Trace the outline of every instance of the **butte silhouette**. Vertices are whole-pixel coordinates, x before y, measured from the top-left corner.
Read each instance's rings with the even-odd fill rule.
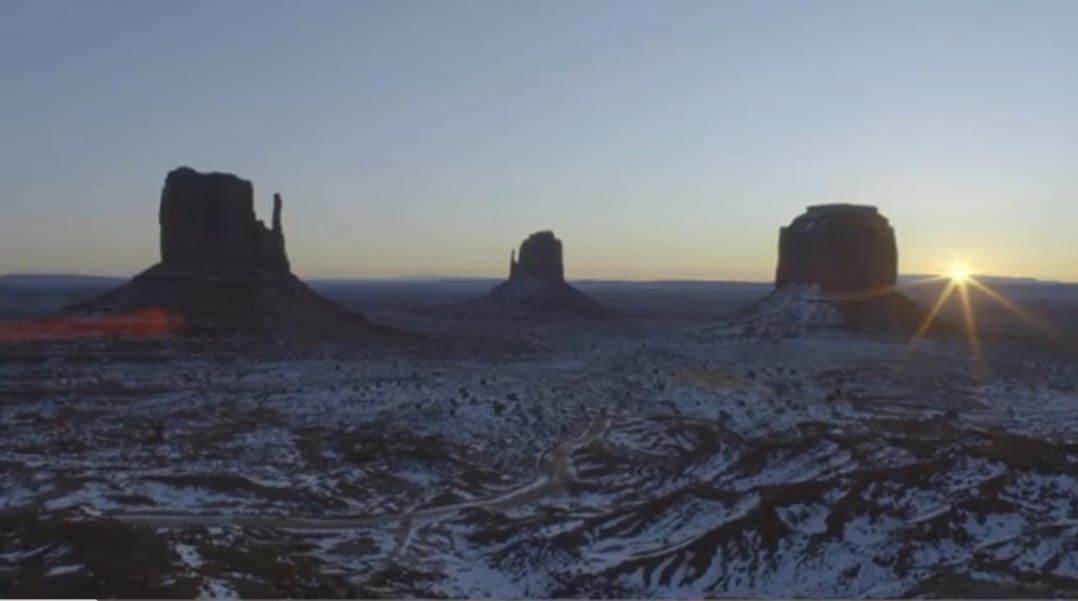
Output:
[[[925,317],[923,312],[911,299],[896,291],[898,252],[894,231],[887,219],[873,206],[842,204],[809,206],[806,211],[780,230],[778,263],[775,280],[776,295],[795,290],[815,290],[816,294],[812,301],[835,307],[843,325],[857,329],[914,332]]]
[[[541,231],[532,234],[520,245],[519,254],[511,253],[509,278],[495,287],[481,300],[482,304],[498,312],[506,315],[540,319],[546,317],[579,317],[593,319],[613,318],[617,315],[615,311],[594,300],[565,282],[562,243],[551,231]]]
[[[131,314],[154,310],[168,315],[172,333],[199,334],[281,334],[343,338],[389,333],[393,330],[371,324],[360,314],[348,310],[314,292],[290,271],[281,219],[282,201],[279,195],[274,196],[273,222],[269,229],[255,217],[252,183],[228,173],[201,173],[183,166],[168,173],[161,195],[159,212],[161,261],[119,287],[91,301],[68,308],[67,315],[84,317]]]

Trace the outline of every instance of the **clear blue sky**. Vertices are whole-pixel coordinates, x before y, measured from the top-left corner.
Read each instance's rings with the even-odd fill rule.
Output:
[[[877,204],[898,230],[902,272],[938,271],[957,258],[981,272],[1078,280],[1078,2],[573,1],[310,1],[1,0],[0,16],[0,272],[134,273],[157,260],[157,201],[165,173],[178,165],[233,172],[254,181],[259,212],[266,217],[275,190],[285,198],[284,224],[293,265],[302,276],[501,275],[511,248],[533,230],[551,228],[564,240],[569,277],[769,279],[773,272],[778,228],[810,204],[830,201]]]

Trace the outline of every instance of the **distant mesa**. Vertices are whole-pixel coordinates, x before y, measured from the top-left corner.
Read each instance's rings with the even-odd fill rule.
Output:
[[[159,212],[161,261],[118,288],[88,302],[68,308],[64,313],[76,317],[139,315],[148,309],[168,316],[171,333],[208,334],[227,333],[344,336],[390,333],[389,329],[370,324],[361,314],[350,311],[314,292],[290,272],[282,224],[282,198],[275,194],[271,227],[256,219],[252,183],[228,173],[202,173],[183,166],[168,173],[161,195]]]
[[[565,281],[562,242],[550,231],[542,231],[531,234],[521,245],[518,253],[511,253],[508,279],[495,287],[481,302],[499,311],[524,317],[540,318],[550,316],[597,318],[608,318],[616,316],[616,312],[579,291]]]

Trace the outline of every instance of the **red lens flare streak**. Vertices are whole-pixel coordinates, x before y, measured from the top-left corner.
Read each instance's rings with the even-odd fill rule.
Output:
[[[184,332],[185,324],[181,315],[158,309],[146,309],[128,313],[85,317],[60,317],[14,322],[0,322],[0,342],[18,342],[52,340],[65,340],[85,338],[147,338],[160,337]]]

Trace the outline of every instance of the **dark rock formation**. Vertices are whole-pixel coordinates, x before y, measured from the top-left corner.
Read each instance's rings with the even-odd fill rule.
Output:
[[[811,206],[789,225],[780,229],[778,265],[775,282],[776,292],[758,305],[756,312],[780,307],[782,317],[806,322],[797,327],[832,326],[836,318],[842,325],[856,329],[912,332],[918,328],[924,316],[923,311],[911,300],[895,290],[897,275],[897,245],[893,228],[875,207],[843,204]]]
[[[275,195],[273,229],[268,229],[254,215],[253,184],[234,175],[219,173],[202,174],[183,166],[169,173],[162,191],[159,211],[161,262],[166,265],[203,267],[208,270],[261,269],[285,273],[289,271],[280,219],[282,202],[279,195]]]
[[[779,261],[776,276],[776,288],[791,284],[812,284],[827,292],[860,292],[872,290],[885,290],[895,285],[897,274],[897,249],[894,232],[887,219],[878,213],[876,207],[842,204],[812,206],[788,226],[780,229],[779,248]]]
[[[485,305],[507,315],[530,318],[542,318],[556,316],[569,317],[608,318],[617,315],[614,311],[592,299],[567,283],[564,278],[562,243],[549,231],[541,231],[531,235],[523,242],[517,255],[511,255],[509,279],[495,287],[482,301]]]
[[[552,283],[564,283],[564,271],[561,241],[557,239],[551,231],[542,231],[531,234],[520,246],[519,261],[511,256],[510,273],[510,278],[529,277]]]
[[[159,212],[161,261],[122,286],[92,301],[69,308],[68,315],[87,317],[98,315],[137,314],[150,309],[166,314],[176,333],[208,334],[223,333],[285,333],[313,337],[362,335],[391,332],[368,323],[364,317],[318,295],[290,272],[282,226],[282,202],[279,194],[274,197],[273,221],[270,229],[255,217],[252,183],[231,174],[198,172],[183,166],[169,173],[162,191]]]

